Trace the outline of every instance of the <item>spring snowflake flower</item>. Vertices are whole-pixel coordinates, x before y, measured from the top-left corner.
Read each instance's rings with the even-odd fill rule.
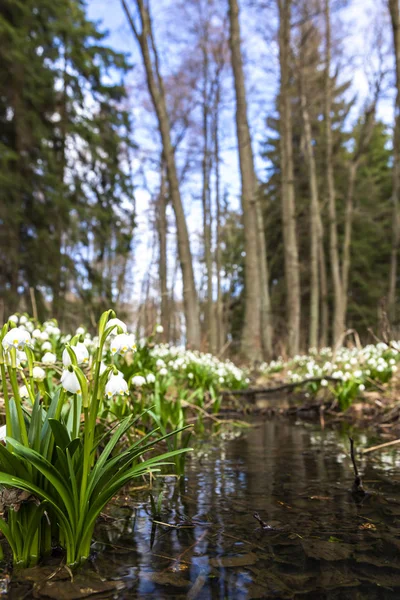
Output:
[[[19,320],[17,315],[14,314],[12,315],[8,318],[8,321],[13,323],[17,324]]]
[[[321,386],[323,387],[327,387],[328,385],[328,381],[326,379],[322,379],[321,382]]]
[[[40,382],[44,380],[46,376],[46,373],[44,369],[39,366],[35,366],[32,371],[33,379]]]
[[[141,387],[146,384],[146,380],[143,376],[139,375],[137,375],[133,377],[131,381],[134,386],[137,387]]]
[[[40,330],[36,328],[37,329],[34,329],[32,333],[32,337],[35,339],[39,339],[41,335],[41,331]]]
[[[155,329],[156,333],[163,333],[164,331],[164,329],[162,325],[157,325]]]
[[[193,379],[194,377],[193,373],[189,372],[191,373],[188,373],[188,377],[189,379]]]
[[[359,391],[361,391],[361,392],[365,390],[365,386],[364,384],[360,384],[358,387]]]
[[[77,376],[75,372],[64,369],[60,380],[64,390],[68,391],[74,394],[81,394],[80,384]]]
[[[50,351],[52,350],[52,346],[51,342],[47,341],[41,345],[41,350],[45,352]]]
[[[159,374],[162,376],[167,376],[168,374],[168,370],[164,367],[160,369]]]
[[[28,318],[26,316],[22,315],[19,320],[20,324],[26,324],[28,322]]]
[[[6,333],[2,341],[2,343],[4,350],[9,350],[14,347],[22,351],[25,345],[31,346],[31,336],[27,331],[18,327],[13,329],[12,329]]]
[[[19,388],[19,393],[21,398],[29,398],[29,393],[27,388],[26,385],[24,385]]]
[[[43,355],[42,359],[42,363],[48,365],[52,365],[56,363],[57,358],[55,354],[51,352],[47,352]]]
[[[122,373],[119,370],[117,374],[111,373],[108,381],[106,385],[105,390],[106,396],[110,398],[117,394],[118,395],[129,394],[128,385],[124,378]]]
[[[119,334],[114,337],[111,343],[111,347],[110,347],[112,354],[117,354],[124,355],[130,350],[134,351],[136,348],[134,335],[123,334]]]
[[[125,323],[119,319],[117,318],[113,318],[108,321],[106,325],[106,329],[110,328],[110,327],[114,326],[110,333],[113,336],[118,334],[118,327],[121,329],[123,334],[127,334],[127,327]]]
[[[146,382],[149,384],[151,384],[155,382],[156,380],[156,378],[154,374],[152,373],[148,373],[146,377]]]
[[[76,330],[76,335],[81,335],[85,334],[85,329],[82,327],[78,327]]]
[[[47,341],[49,339],[49,335],[47,331],[41,331],[40,334],[39,339],[42,341]]]
[[[78,342],[75,346],[71,346],[71,347],[75,354],[78,364],[87,363],[89,359],[89,354],[87,348],[84,343]],[[71,365],[71,358],[67,349],[65,348],[62,355],[62,359],[64,367],[67,367]]]

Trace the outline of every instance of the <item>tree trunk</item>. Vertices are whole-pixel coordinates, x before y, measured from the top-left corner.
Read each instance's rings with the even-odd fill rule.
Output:
[[[215,168],[215,191],[216,213],[216,233],[215,256],[215,261],[217,284],[216,315],[217,343],[217,350],[219,353],[224,344],[225,340],[223,321],[223,303],[221,279],[222,262],[221,243],[221,209],[220,186],[220,163],[219,140],[219,120],[220,98],[220,84],[217,80],[215,95],[213,129],[214,162]]]
[[[332,100],[332,94],[330,74],[331,52],[330,0],[325,0],[326,51],[325,62],[325,87],[324,91],[325,99],[324,115],[325,125],[325,135],[326,153],[325,157],[326,183],[328,199],[329,223],[329,245],[334,297],[334,310],[332,339],[334,346],[341,337],[344,330],[343,305],[344,300],[343,297],[342,284],[340,272],[340,262],[338,244],[336,206],[336,194],[334,182],[333,163],[332,124],[331,120]]]
[[[271,335],[272,329],[268,283],[268,269],[265,245],[262,209],[258,207],[257,188],[250,134],[247,115],[247,107],[240,39],[239,10],[237,0],[229,0],[230,38],[231,59],[234,78],[236,99],[236,120],[242,190],[241,194],[243,217],[245,248],[245,318],[242,339],[242,346],[244,354],[251,360],[261,360],[264,351],[269,354],[271,350]]]
[[[165,167],[162,159],[160,163],[161,173],[161,177],[157,211],[157,224],[159,243],[159,272],[160,284],[161,306],[161,324],[163,328],[163,332],[161,338],[163,342],[169,341],[169,326],[170,322],[168,290],[167,283],[167,220],[166,216],[167,198],[167,187]]]
[[[125,0],[121,0],[122,5],[133,33],[139,43],[147,78],[147,84],[157,117],[162,143],[169,187],[169,192],[176,220],[179,261],[181,266],[182,274],[184,311],[186,324],[186,337],[188,346],[195,348],[200,348],[200,331],[199,308],[195,284],[194,273],[187,226],[179,186],[174,151],[171,140],[170,124],[167,110],[165,90],[159,67],[159,59],[153,36],[151,19],[148,7],[143,0],[135,0],[140,18],[141,32],[137,29],[132,16]]]
[[[390,268],[389,290],[388,295],[388,305],[389,319],[393,323],[396,317],[396,298],[398,253],[400,242],[400,227],[399,206],[400,184],[400,23],[399,4],[398,0],[388,0],[392,26],[396,74],[396,91],[394,132],[393,141],[393,174],[392,197],[393,208],[392,227],[392,244]]]
[[[303,124],[306,155],[309,177],[310,199],[310,265],[311,269],[310,288],[309,347],[314,348],[318,348],[319,336],[319,315],[320,293],[319,272],[320,236],[321,231],[320,224],[320,211],[318,195],[318,188],[315,159],[313,150],[311,124],[308,109],[308,99],[306,95],[306,85],[304,73],[305,65],[299,65],[300,101]]]
[[[277,0],[279,9],[280,24],[279,29],[280,94],[279,102],[280,118],[281,186],[284,253],[285,274],[287,294],[288,332],[288,342],[290,355],[294,355],[299,352],[300,338],[300,280],[298,250],[296,235],[296,223],[294,187],[292,136],[292,118],[290,100],[290,28],[291,0]]]
[[[210,206],[210,162],[209,139],[209,108],[211,100],[209,96],[209,74],[208,37],[206,32],[202,43],[203,61],[203,104],[202,109],[203,115],[203,144],[204,142],[202,165],[202,195],[203,217],[204,259],[205,264],[207,285],[205,322],[207,335],[208,351],[215,355],[216,351],[216,331],[214,314],[213,291],[213,272],[212,249],[212,218]]]

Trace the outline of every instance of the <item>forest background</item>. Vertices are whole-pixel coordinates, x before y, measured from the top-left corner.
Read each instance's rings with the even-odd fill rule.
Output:
[[[345,331],[356,330],[363,341],[396,336],[399,328],[398,281],[400,158],[400,24],[398,0],[181,0],[92,0],[88,4],[75,0],[1,0],[0,5],[0,305],[3,320],[13,311],[35,311],[40,319],[55,317],[63,327],[92,323],[103,309],[115,306],[136,328],[138,336],[149,334],[161,322],[164,340],[254,360],[344,341]]]

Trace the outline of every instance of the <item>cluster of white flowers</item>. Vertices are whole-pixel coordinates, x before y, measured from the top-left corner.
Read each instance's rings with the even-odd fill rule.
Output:
[[[172,375],[181,379],[189,380],[195,384],[206,379],[218,384],[218,387],[226,386],[232,389],[246,386],[249,381],[246,372],[238,367],[231,360],[221,361],[216,357],[209,353],[203,353],[196,351],[188,350],[180,346],[173,346],[166,344],[159,344],[154,347],[151,352],[156,361],[159,376],[165,376]]]
[[[281,358],[270,363],[263,363],[260,368],[263,375],[270,375],[271,373],[285,370],[290,381],[295,382],[306,379],[321,378],[320,387],[326,387],[330,384],[327,378],[331,378],[343,383],[351,381],[358,385],[358,389],[361,393],[368,387],[368,383],[375,380],[386,383],[397,369],[397,364],[400,359],[400,342],[391,342],[390,345],[384,343],[372,344],[359,348],[355,347],[351,348],[341,347],[335,351],[331,348],[323,348],[318,352],[314,348],[309,350],[309,355],[297,355],[291,360],[285,363]]]

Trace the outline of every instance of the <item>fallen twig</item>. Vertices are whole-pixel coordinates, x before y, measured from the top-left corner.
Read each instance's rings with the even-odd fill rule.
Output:
[[[397,439],[392,441],[383,443],[378,445],[367,448],[362,450],[362,453],[365,454],[376,450],[395,445],[400,443],[400,439]]]

